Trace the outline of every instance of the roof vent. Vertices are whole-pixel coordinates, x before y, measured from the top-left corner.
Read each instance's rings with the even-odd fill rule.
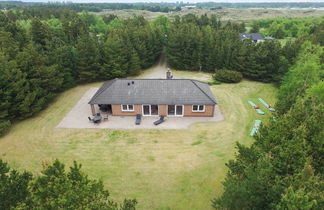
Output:
[[[128,82],[127,85],[130,86],[130,82]]]
[[[132,84],[134,84],[134,81],[132,81]]]

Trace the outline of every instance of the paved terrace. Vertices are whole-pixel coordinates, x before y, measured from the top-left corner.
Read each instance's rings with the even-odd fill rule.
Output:
[[[142,121],[140,125],[135,125],[135,116],[109,116],[107,121],[102,120],[102,122],[98,124],[94,124],[88,120],[88,116],[92,116],[90,106],[88,102],[98,89],[99,88],[90,88],[83,96],[79,101],[57,126],[57,128],[86,128],[109,129],[189,129],[190,125],[201,122],[216,122],[224,120],[224,118],[217,104],[215,107],[214,117],[166,117],[165,122],[156,126],[152,123],[159,118],[158,116],[154,117],[142,117]],[[96,112],[99,112],[97,105],[96,107]]]

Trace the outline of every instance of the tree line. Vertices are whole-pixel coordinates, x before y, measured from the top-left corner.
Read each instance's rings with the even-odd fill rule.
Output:
[[[33,115],[46,106],[51,99],[60,92],[77,84],[86,82],[99,81],[139,74],[140,70],[155,64],[162,51],[163,40],[162,29],[157,22],[149,22],[142,17],[136,17],[123,20],[113,16],[100,17],[86,13],[79,14],[69,10],[50,10],[35,9],[31,11],[20,11],[0,12],[0,121],[0,133],[4,132],[14,120],[19,120]]]
[[[199,17],[191,14],[176,18],[169,23],[168,36],[166,44],[166,55],[170,66],[176,69],[184,70],[197,71],[213,72],[224,69],[234,70],[242,73],[244,77],[250,79],[258,81],[280,83],[283,77],[288,70],[294,63],[301,44],[306,40],[310,40],[316,43],[323,43],[323,31],[324,21],[317,21],[308,26],[309,29],[298,35],[295,40],[289,41],[283,46],[279,40],[267,40],[260,43],[255,43],[248,39],[244,41],[240,40],[239,33],[245,32],[246,28],[244,23],[235,23],[223,21],[213,15],[209,17],[206,14]],[[283,23],[285,27],[291,23],[289,20]],[[304,21],[308,21],[307,17]]]
[[[104,187],[102,181],[91,179],[83,172],[81,170],[81,165],[76,162],[67,170],[65,169],[65,165],[56,159],[52,164],[43,164],[43,169],[40,175],[36,176],[27,171],[21,172],[11,168],[7,163],[0,159],[0,209],[103,209],[130,210],[134,210],[137,203],[136,199],[126,199],[120,204],[109,198],[109,192]]]
[[[226,164],[229,170],[224,182],[224,192],[222,196],[213,200],[213,208],[218,209],[312,209],[321,209],[324,205],[323,190],[324,186],[323,167],[324,147],[323,143],[324,135],[323,125],[324,111],[324,79],[323,46],[315,45],[306,40],[301,46],[297,57],[284,78],[279,90],[275,116],[272,121],[261,128],[259,134],[255,136],[255,141],[251,146],[237,145],[238,151],[234,159]]]
[[[288,66],[288,62],[283,53],[283,49],[278,41],[267,41],[257,44],[248,40],[241,41],[239,37],[239,33],[245,32],[245,23],[240,24],[229,22],[224,22],[220,20],[215,16],[208,17],[206,14],[200,17],[191,14],[182,17],[178,17],[171,23],[168,32],[168,38],[166,46],[166,52],[169,65],[174,68],[184,70],[215,72],[215,70],[226,69],[235,70],[240,72],[247,78],[254,80],[266,82],[278,82],[283,75],[287,70]]]
[[[145,10],[153,12],[164,12],[166,13],[171,11],[175,11],[178,4],[172,3],[132,3],[83,3],[61,2],[50,2],[46,3],[36,2],[31,2],[9,1],[4,2],[0,2],[0,9],[19,9],[19,10],[35,8],[38,9],[40,8],[45,9],[67,9],[79,12],[85,11],[90,12],[101,12],[107,10],[127,10],[131,9],[136,10]]]

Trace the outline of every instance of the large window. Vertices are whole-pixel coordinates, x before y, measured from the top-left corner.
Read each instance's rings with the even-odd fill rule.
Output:
[[[143,115],[146,116],[157,115],[159,114],[158,105],[144,105],[142,106],[143,108]]]
[[[204,112],[205,110],[205,105],[192,105],[192,112]]]
[[[134,105],[121,105],[122,112],[123,111],[134,111]]]
[[[183,105],[168,105],[168,115],[171,116],[183,116]]]

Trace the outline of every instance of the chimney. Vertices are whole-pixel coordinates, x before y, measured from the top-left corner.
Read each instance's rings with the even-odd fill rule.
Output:
[[[166,73],[166,79],[172,79],[173,77],[172,73],[168,67],[168,69]]]

